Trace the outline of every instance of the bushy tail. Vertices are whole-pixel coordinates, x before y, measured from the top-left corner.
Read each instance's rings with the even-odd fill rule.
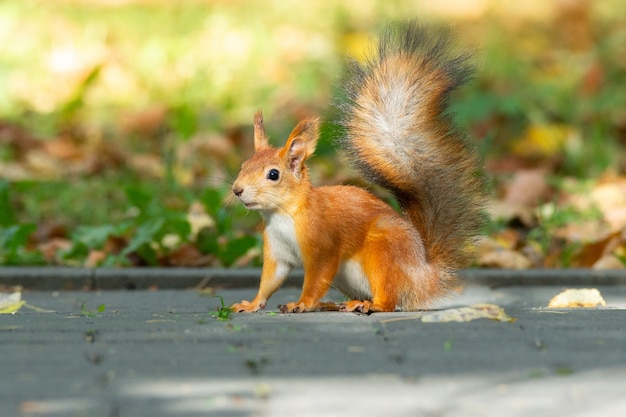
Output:
[[[434,37],[413,21],[387,27],[379,37],[377,53],[365,63],[351,62],[343,84],[345,99],[338,104],[341,114],[340,123],[345,131],[340,142],[350,161],[369,180],[390,190],[395,196],[411,221],[423,237],[429,261],[448,272],[464,265],[468,259],[468,249],[478,234],[482,221],[482,181],[479,173],[479,160],[476,152],[467,139],[453,128],[447,106],[450,93],[466,81],[472,75],[465,56],[450,56],[447,37]]]

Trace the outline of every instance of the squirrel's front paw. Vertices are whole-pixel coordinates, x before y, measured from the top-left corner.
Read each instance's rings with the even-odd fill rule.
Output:
[[[232,311],[236,313],[247,313],[256,312],[260,309],[265,308],[265,304],[253,303],[243,299],[240,303],[236,303],[231,306]]]
[[[346,312],[353,312],[365,314],[369,314],[374,311],[373,307],[373,303],[367,300],[359,301],[361,300],[350,300],[339,304],[339,311]]]
[[[292,302],[286,304],[278,305],[278,310],[279,308],[280,313],[299,313],[316,310],[315,308],[307,305],[302,302],[296,303]]]

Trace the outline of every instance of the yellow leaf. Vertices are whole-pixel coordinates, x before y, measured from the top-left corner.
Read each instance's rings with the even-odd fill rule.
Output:
[[[10,292],[0,292],[0,314],[12,314],[19,310],[26,302],[21,300],[21,287],[12,287]]]
[[[367,59],[372,47],[372,39],[370,35],[366,32],[358,32],[351,32],[345,35],[344,40],[345,45],[346,53],[353,58],[361,62],[363,62]]]
[[[3,302],[0,306],[0,314],[12,314],[18,311],[25,303],[25,301],[20,301],[10,304],[6,304],[6,306]]]
[[[513,143],[512,150],[516,155],[530,157],[548,157],[553,156],[563,151],[568,140],[572,137],[574,132],[572,128],[559,124],[546,124],[542,125],[532,125],[528,127],[524,135]]]

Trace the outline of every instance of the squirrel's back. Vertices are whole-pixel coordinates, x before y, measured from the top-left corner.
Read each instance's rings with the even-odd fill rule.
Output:
[[[478,234],[482,223],[482,183],[477,152],[464,135],[454,129],[448,107],[449,94],[465,82],[471,74],[466,55],[451,55],[446,36],[435,37],[414,22],[405,22],[388,27],[379,37],[377,53],[365,63],[350,62],[343,84],[345,98],[338,106],[341,112],[340,123],[344,131],[340,143],[353,165],[369,180],[390,190],[422,237],[427,253],[427,259],[444,272],[442,279],[455,269],[465,265],[468,259],[468,249]]]

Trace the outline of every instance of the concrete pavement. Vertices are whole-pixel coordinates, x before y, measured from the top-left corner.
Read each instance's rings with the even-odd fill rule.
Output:
[[[543,307],[563,286],[523,286],[494,289],[474,284],[459,295],[439,304],[439,309],[481,303],[496,303],[517,320],[511,323],[481,319],[467,323],[422,323],[414,313],[375,314],[367,317],[348,313],[275,314],[275,310],[253,315],[233,315],[231,320],[219,321],[211,314],[219,305],[219,299],[190,290],[127,291],[35,291],[22,294],[28,305],[54,312],[23,308],[14,315],[0,315],[0,408],[2,416],[326,416],[589,416],[623,416],[626,409],[626,286],[615,285],[598,287],[608,303],[608,308],[585,310],[547,310]],[[254,296],[255,289],[216,289],[227,304]],[[270,301],[272,307],[298,298],[297,288],[282,288]],[[340,300],[341,296],[333,292],[329,299]]]

